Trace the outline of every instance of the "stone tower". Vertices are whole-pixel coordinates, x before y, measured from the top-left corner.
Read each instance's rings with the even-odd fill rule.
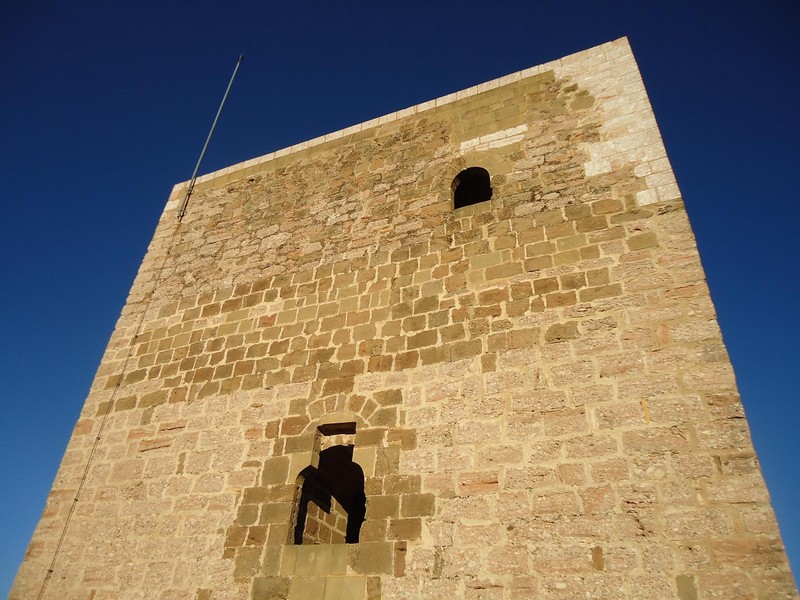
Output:
[[[187,184],[175,186],[105,354],[11,594],[11,598],[209,600],[524,599],[796,599],[796,591],[747,427],[687,216],[631,51],[624,38],[201,177],[182,222],[176,218]]]

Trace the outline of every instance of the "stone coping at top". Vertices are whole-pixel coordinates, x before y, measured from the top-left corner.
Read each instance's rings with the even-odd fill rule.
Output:
[[[248,160],[196,177],[195,185],[205,183],[204,188],[214,184],[214,180],[221,179],[220,184],[226,183],[237,177],[232,177],[237,171],[241,171],[335,140],[444,105],[516,82],[562,66],[563,63],[570,63],[604,53],[608,49],[621,44],[630,47],[626,36],[540,65],[535,66],[449,94],[336,131]],[[176,184],[173,188],[167,208],[172,208],[175,202],[191,181],[187,180]]]

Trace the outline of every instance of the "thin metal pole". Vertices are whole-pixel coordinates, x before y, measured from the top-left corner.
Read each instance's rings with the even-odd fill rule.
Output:
[[[207,137],[199,157],[193,173],[178,215],[179,222],[185,215],[189,199],[193,191],[199,168],[210,141],[223,108],[239,68],[244,58],[243,54],[238,57],[237,62],[226,90]]]

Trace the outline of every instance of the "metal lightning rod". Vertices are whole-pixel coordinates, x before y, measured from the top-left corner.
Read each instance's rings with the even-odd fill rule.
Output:
[[[190,197],[193,191],[199,168],[204,156],[229,93],[239,68],[245,56],[241,54],[238,59],[226,90],[207,137],[195,167],[178,215],[178,219],[180,222],[185,215]]]

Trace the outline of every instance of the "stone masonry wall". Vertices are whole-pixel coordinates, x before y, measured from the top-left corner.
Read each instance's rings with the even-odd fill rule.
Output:
[[[623,39],[201,177],[183,221],[176,219],[186,183],[174,189],[108,346],[10,597],[20,599],[43,598],[200,600],[269,599],[376,600],[380,598],[555,599],[672,598],[682,600],[797,598],[796,590],[752,444],[689,224],[637,68]],[[353,448],[342,486],[363,477],[366,513],[357,544],[293,544],[301,475],[318,466],[320,451],[341,443]],[[460,171],[475,165],[490,171],[492,201],[453,210],[451,183]],[[342,535],[343,508],[335,502],[331,517],[321,514]]]

